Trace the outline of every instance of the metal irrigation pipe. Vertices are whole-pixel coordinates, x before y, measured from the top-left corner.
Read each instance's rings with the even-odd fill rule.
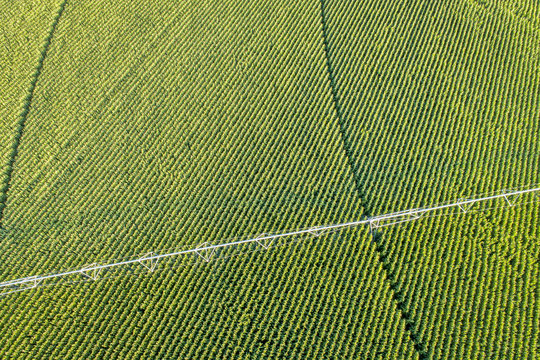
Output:
[[[12,292],[25,290],[36,287],[42,282],[49,279],[66,277],[71,275],[82,274],[96,280],[102,270],[136,263],[140,263],[152,272],[159,259],[193,253],[200,256],[208,262],[216,249],[251,243],[257,243],[267,249],[274,240],[281,238],[309,234],[317,237],[331,230],[336,230],[363,225],[369,225],[372,229],[420,219],[427,213],[458,206],[465,214],[473,204],[500,198],[504,198],[510,207],[515,205],[510,198],[517,199],[520,195],[531,193],[540,193],[540,187],[522,190],[502,190],[494,195],[473,199],[459,200],[453,203],[429,207],[412,209],[371,217],[363,220],[332,225],[316,226],[305,229],[270,235],[263,234],[253,238],[220,244],[212,245],[205,245],[190,249],[162,254],[146,255],[140,258],[100,265],[90,265],[79,269],[44,275],[36,275],[8,281],[0,282],[0,295],[4,295]],[[143,262],[150,262],[151,266],[147,266]],[[207,258],[202,254],[210,252]],[[269,241],[267,245],[262,242]]]

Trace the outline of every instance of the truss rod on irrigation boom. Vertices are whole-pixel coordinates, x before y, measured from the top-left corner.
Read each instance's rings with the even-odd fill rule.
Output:
[[[476,198],[458,200],[450,203],[422,208],[411,209],[367,218],[362,220],[332,225],[316,226],[304,229],[274,234],[264,234],[247,239],[218,244],[204,243],[194,248],[160,254],[155,252],[151,252],[139,257],[123,261],[100,264],[96,263],[82,267],[78,269],[42,275],[37,275],[6,281],[0,283],[0,296],[15,292],[22,291],[46,285],[54,285],[64,279],[74,276],[79,276],[91,280],[96,280],[102,276],[104,272],[117,268],[132,265],[140,265],[150,272],[154,271],[159,261],[166,258],[179,257],[183,255],[193,255],[208,263],[215,256],[217,251],[242,245],[250,244],[267,249],[280,239],[298,236],[312,236],[317,237],[328,233],[362,225],[367,225],[373,231],[379,228],[417,220],[429,216],[436,216],[439,211],[453,208],[462,213],[473,211],[473,207],[477,204],[499,199],[504,200],[504,206],[514,206],[523,204],[523,198],[527,195],[534,195],[534,200],[528,202],[536,202],[540,200],[540,186],[522,190],[502,190],[492,195]]]

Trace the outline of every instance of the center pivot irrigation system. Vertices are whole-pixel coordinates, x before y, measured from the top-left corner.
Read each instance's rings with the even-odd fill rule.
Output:
[[[191,259],[187,264],[199,261],[207,262],[222,255],[224,250],[231,249],[236,249],[240,246],[250,246],[263,250],[278,246],[280,241],[284,239],[291,239],[301,236],[309,236],[316,237],[333,232],[362,225],[369,226],[372,233],[383,227],[412,221],[428,217],[441,216],[483,210],[479,205],[502,199],[503,203],[493,208],[519,205],[540,201],[540,187],[536,186],[532,188],[517,190],[502,190],[487,196],[467,199],[462,199],[449,203],[422,208],[411,209],[367,218],[362,220],[332,225],[316,226],[304,229],[274,234],[263,234],[247,239],[218,244],[204,243],[194,248],[162,253],[152,252],[127,260],[115,262],[96,263],[72,270],[28,277],[7,281],[0,283],[0,296],[43,286],[47,286],[84,280],[97,280],[101,278],[114,276],[113,272],[123,268],[128,268],[133,274],[133,266],[153,273],[157,268],[158,262],[163,263],[166,259],[179,258]],[[458,211],[448,213],[449,208]]]

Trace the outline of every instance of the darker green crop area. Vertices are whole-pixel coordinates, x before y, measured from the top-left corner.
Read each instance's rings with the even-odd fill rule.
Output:
[[[360,185],[366,211],[372,214],[391,212],[511,187],[539,183],[540,165],[540,98],[538,5],[526,2],[476,2],[416,1],[382,4],[323,1],[326,16],[328,62],[341,115],[342,139],[349,148],[352,167]],[[409,333],[421,355],[427,358],[532,359],[538,357],[539,331],[538,281],[540,248],[538,243],[539,213],[537,204],[510,211],[493,210],[470,216],[423,220],[417,223],[382,231],[378,236],[377,249]]]

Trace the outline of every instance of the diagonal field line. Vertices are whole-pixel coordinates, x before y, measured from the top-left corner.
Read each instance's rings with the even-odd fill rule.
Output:
[[[334,105],[340,130],[340,134],[343,146],[354,181],[356,192],[364,210],[364,216],[369,217],[371,213],[371,208],[367,206],[360,179],[357,173],[353,158],[351,146],[348,139],[340,101],[330,54],[328,32],[327,20],[325,8],[325,0],[320,0],[320,8],[324,48],[326,59],[328,76],[330,83]],[[418,338],[412,332],[409,327],[408,331],[410,339],[414,345],[414,349],[419,353],[420,358],[423,358],[424,350],[423,345],[416,340]],[[370,232],[375,242],[376,239],[375,230],[381,226],[380,222],[370,222]],[[382,255],[377,245],[377,257],[384,267]],[[401,310],[398,303],[399,310],[403,318],[408,322],[411,320],[405,316],[405,312]],[[384,270],[386,280],[391,282],[388,271]],[[406,221],[414,220],[424,215],[422,214],[412,219]],[[381,223],[386,223],[383,219]]]
[[[52,42],[53,37],[60,19],[64,11],[67,1],[68,0],[63,0],[54,19],[47,37],[45,40],[45,44],[40,56],[36,69],[31,82],[29,92],[25,100],[22,112],[18,121],[11,153],[8,162],[6,172],[6,178],[0,190],[0,227],[2,226],[4,213],[7,202],[7,196],[10,188],[15,162],[19,153],[19,149],[24,130],[31,107],[38,81],[42,72],[45,60]]]

